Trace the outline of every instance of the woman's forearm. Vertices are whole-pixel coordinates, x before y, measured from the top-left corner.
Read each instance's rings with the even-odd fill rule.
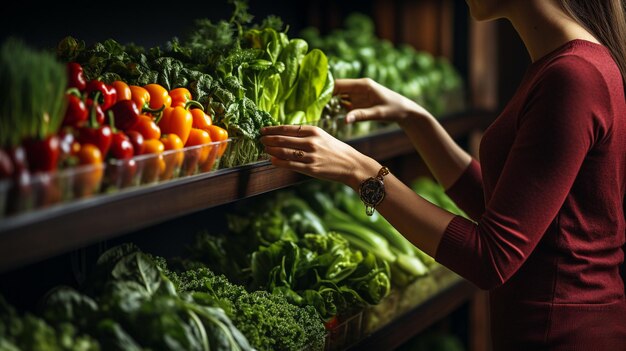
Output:
[[[461,175],[471,162],[471,156],[456,143],[436,119],[430,115],[426,116],[422,114],[418,115],[416,114],[403,120],[400,124],[403,129],[435,178],[445,189],[448,189]]]

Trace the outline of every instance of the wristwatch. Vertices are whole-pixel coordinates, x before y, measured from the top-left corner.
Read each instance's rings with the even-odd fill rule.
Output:
[[[385,191],[383,177],[389,174],[389,169],[383,166],[378,172],[377,176],[368,178],[361,182],[359,188],[359,194],[361,199],[364,203],[366,207],[366,214],[369,216],[373,215],[376,206],[381,203],[385,196]]]

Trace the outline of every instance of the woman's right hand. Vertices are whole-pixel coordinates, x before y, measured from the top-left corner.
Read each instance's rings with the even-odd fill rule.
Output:
[[[428,111],[413,101],[389,89],[369,78],[362,78],[358,79],[339,79],[335,80],[334,95],[340,95],[349,111],[346,116],[346,122],[351,123],[356,121],[377,120],[382,121],[397,122],[401,125],[416,117],[433,117]]]

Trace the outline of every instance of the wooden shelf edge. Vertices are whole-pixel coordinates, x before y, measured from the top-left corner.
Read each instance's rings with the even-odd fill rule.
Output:
[[[107,194],[18,215],[0,220],[0,273],[124,234],[178,217],[267,192],[290,186],[308,179],[305,175],[273,167],[267,160],[252,164],[173,180],[159,184],[137,188],[112,194]],[[414,147],[399,128],[348,141],[352,146],[370,156],[382,160],[412,152]],[[485,128],[494,116],[486,111],[467,111],[441,119],[441,123],[454,138],[468,132],[473,128]]]

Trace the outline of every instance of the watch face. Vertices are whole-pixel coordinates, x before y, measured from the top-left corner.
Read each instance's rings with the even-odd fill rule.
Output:
[[[369,178],[362,183],[360,189],[360,196],[363,202],[371,206],[375,206],[379,204],[383,199],[385,195],[384,188],[384,184],[381,180],[374,178]]]

